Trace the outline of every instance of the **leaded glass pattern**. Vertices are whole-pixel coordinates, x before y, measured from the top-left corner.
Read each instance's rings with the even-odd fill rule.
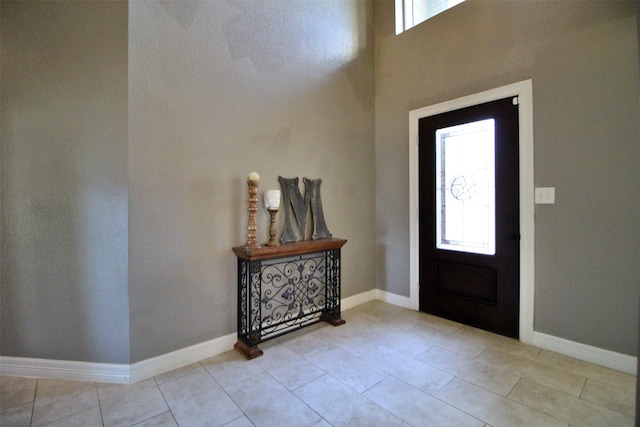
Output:
[[[495,119],[487,119],[440,129],[436,131],[436,247],[440,249],[490,255],[495,253]]]

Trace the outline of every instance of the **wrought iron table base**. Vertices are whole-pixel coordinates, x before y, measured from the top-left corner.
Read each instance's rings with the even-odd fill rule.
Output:
[[[258,344],[319,322],[326,321],[335,327],[346,323],[340,316],[340,249],[346,242],[345,239],[325,239],[284,244],[276,247],[263,246],[258,248],[242,247],[232,248],[238,259],[238,340],[233,347],[248,359],[259,357],[264,353],[258,348]]]
[[[250,346],[240,339],[234,344],[234,349],[240,353],[249,360],[259,357],[263,355],[263,351],[256,345]],[[339,326],[346,323],[345,319],[332,317],[326,316],[328,317],[321,317],[321,320],[326,322],[334,326]],[[315,323],[310,323],[303,326],[309,326]],[[260,342],[266,341],[265,339]]]

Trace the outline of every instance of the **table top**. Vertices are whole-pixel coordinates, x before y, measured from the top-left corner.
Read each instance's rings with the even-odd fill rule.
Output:
[[[327,251],[341,248],[347,241],[346,239],[334,238],[326,238],[328,239],[307,240],[282,244],[275,246],[270,246],[262,245],[255,247],[249,247],[243,246],[233,247],[233,251],[238,258],[244,259],[249,261],[270,259],[291,256]]]

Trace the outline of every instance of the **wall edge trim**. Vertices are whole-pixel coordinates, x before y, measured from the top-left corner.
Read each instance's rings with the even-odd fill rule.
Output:
[[[634,375],[636,375],[637,367],[637,357],[632,356],[576,342],[562,338],[534,331],[532,344],[537,347],[547,350],[552,351],[581,360]]]
[[[0,375],[44,378],[80,381],[89,381],[126,384],[129,383],[130,373],[130,366],[126,364],[115,364],[75,361],[18,357],[0,356]]]
[[[131,364],[130,383],[135,383],[145,379],[171,371],[222,353],[233,349],[233,345],[237,342],[237,335],[235,332],[230,334],[164,354],[140,361]]]
[[[385,291],[376,289],[376,299],[385,302],[404,308],[408,309],[413,310],[412,301],[410,297],[403,296]]]
[[[340,306],[341,304],[341,311],[348,310],[357,306],[371,301],[376,300],[376,295],[377,289],[373,289],[368,291],[345,298],[341,299]]]

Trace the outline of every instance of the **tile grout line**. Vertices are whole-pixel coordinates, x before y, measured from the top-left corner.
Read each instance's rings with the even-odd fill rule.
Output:
[[[176,424],[177,425],[179,425],[171,408],[160,386],[157,381],[156,376],[154,376],[153,379],[156,386],[164,401],[169,413],[171,414],[172,418]],[[162,413],[150,416],[147,420],[142,420],[147,421],[152,419],[155,417],[162,415],[165,412],[162,412]],[[141,421],[140,422],[135,424],[139,424]]]
[[[344,352],[368,368],[376,369],[385,375],[381,378],[377,378],[374,384],[368,385],[366,389],[358,391],[341,379],[340,375],[335,376],[307,358],[308,353],[303,355],[295,352],[284,342],[275,341],[275,345],[280,345],[292,351],[299,357],[315,367],[321,375],[315,378],[303,377],[304,383],[287,380],[278,372],[254,362],[261,372],[266,373],[269,378],[289,392],[313,413],[326,423],[331,424],[321,413],[315,410],[294,392],[325,376],[342,384],[364,398],[369,402],[381,408],[386,412],[400,419],[402,423],[409,423],[403,416],[396,415],[369,398],[364,394],[388,379],[392,378],[433,398],[450,408],[471,417],[488,426],[487,422],[470,413],[456,407],[440,398],[443,390],[450,385],[454,379],[483,390],[495,396],[532,411],[549,417],[564,423],[566,422],[556,417],[563,414],[560,407],[553,409],[538,405],[537,400],[525,399],[521,401],[516,400],[517,396],[514,392],[518,387],[525,387],[524,381],[529,381],[557,393],[571,402],[571,406],[578,403],[592,405],[595,411],[599,410],[603,413],[613,413],[629,418],[633,418],[622,411],[627,411],[627,400],[618,394],[617,389],[622,394],[627,391],[628,378],[624,377],[608,376],[607,372],[601,372],[588,365],[583,366],[574,364],[554,363],[554,358],[548,357],[540,358],[544,351],[537,348],[535,352],[525,348],[514,346],[500,340],[494,340],[489,336],[478,334],[471,334],[467,337],[473,345],[467,349],[474,351],[464,353],[465,347],[454,346],[455,350],[449,350],[431,342],[427,338],[429,334],[425,334],[424,345],[419,350],[426,349],[414,355],[414,348],[408,349],[404,352],[402,346],[388,347],[391,351],[399,353],[414,361],[428,366],[451,377],[443,384],[438,384],[438,388],[430,393],[410,384],[390,372],[396,372],[372,364],[375,360],[366,361],[362,359],[368,352],[385,347],[385,340],[377,339],[375,331],[386,332],[382,329],[374,328],[370,338],[373,350],[368,350],[363,353],[356,354],[344,349],[342,345],[346,345],[351,336],[357,337],[361,330],[357,328],[349,331],[346,335],[340,334],[335,336],[338,341],[333,340],[335,334],[330,334],[326,346],[332,346]],[[405,317],[402,312],[390,312],[371,307],[369,311],[362,311],[372,316],[364,316],[354,313],[354,320],[361,319],[389,327],[395,339],[407,332],[403,329],[390,327],[389,324],[398,325],[397,320],[402,322],[413,321],[413,317]],[[483,366],[514,376],[504,385],[508,386],[496,388],[494,382],[487,382],[473,373],[488,375]],[[243,415],[251,424],[255,424],[216,379],[213,374],[201,360],[197,363],[240,411],[241,415],[227,423],[239,420]],[[37,378],[32,393],[26,394],[32,398],[26,402],[31,408],[28,426],[34,426],[35,416],[35,406],[38,400],[38,391],[42,389],[43,383]],[[579,386],[579,393],[575,394],[563,390],[567,387],[560,386],[565,382],[547,381],[555,376],[555,372],[566,371],[571,374],[569,390],[577,391]],[[456,361],[452,361],[453,365],[445,363],[448,358],[446,354],[434,354],[429,358],[435,365],[426,360],[419,360],[435,348],[460,356],[460,366]],[[442,333],[443,340],[452,339],[455,344],[459,339],[465,341],[464,327],[460,327],[453,331]],[[100,396],[98,383],[92,382],[98,399],[98,408],[100,412],[100,423],[105,426],[105,414],[103,410],[103,402]],[[153,376],[155,387],[160,391],[163,400],[174,422],[178,424],[172,409],[160,387],[157,376]],[[556,366],[552,373],[538,377],[546,366]],[[604,395],[608,393],[608,387],[612,388],[613,399],[605,399]],[[26,423],[28,407],[24,407],[23,419]],[[416,321],[415,327],[420,328],[424,323],[420,321]],[[161,413],[140,421],[139,423],[153,419]],[[443,364],[451,369],[443,369],[438,367],[438,363]],[[576,422],[573,416],[568,417],[565,413],[564,418]],[[483,346],[483,350],[476,354],[476,347]],[[296,387],[290,389],[284,383],[290,383]],[[595,382],[587,389],[588,384],[591,379]],[[454,372],[469,378],[469,381]],[[588,394],[592,400],[584,399]],[[65,396],[61,390],[60,396]],[[18,403],[11,407],[18,407]],[[341,346],[336,346],[337,341]],[[557,388],[554,384],[562,387]],[[96,423],[99,418],[95,417]],[[360,343],[361,339],[355,341]],[[511,382],[516,378],[515,383]],[[461,406],[470,409],[464,405]]]
[[[33,420],[35,409],[35,405],[38,387],[40,380],[41,379],[36,379],[36,385],[34,389],[33,396],[31,414],[29,424],[29,426],[33,426]]]

